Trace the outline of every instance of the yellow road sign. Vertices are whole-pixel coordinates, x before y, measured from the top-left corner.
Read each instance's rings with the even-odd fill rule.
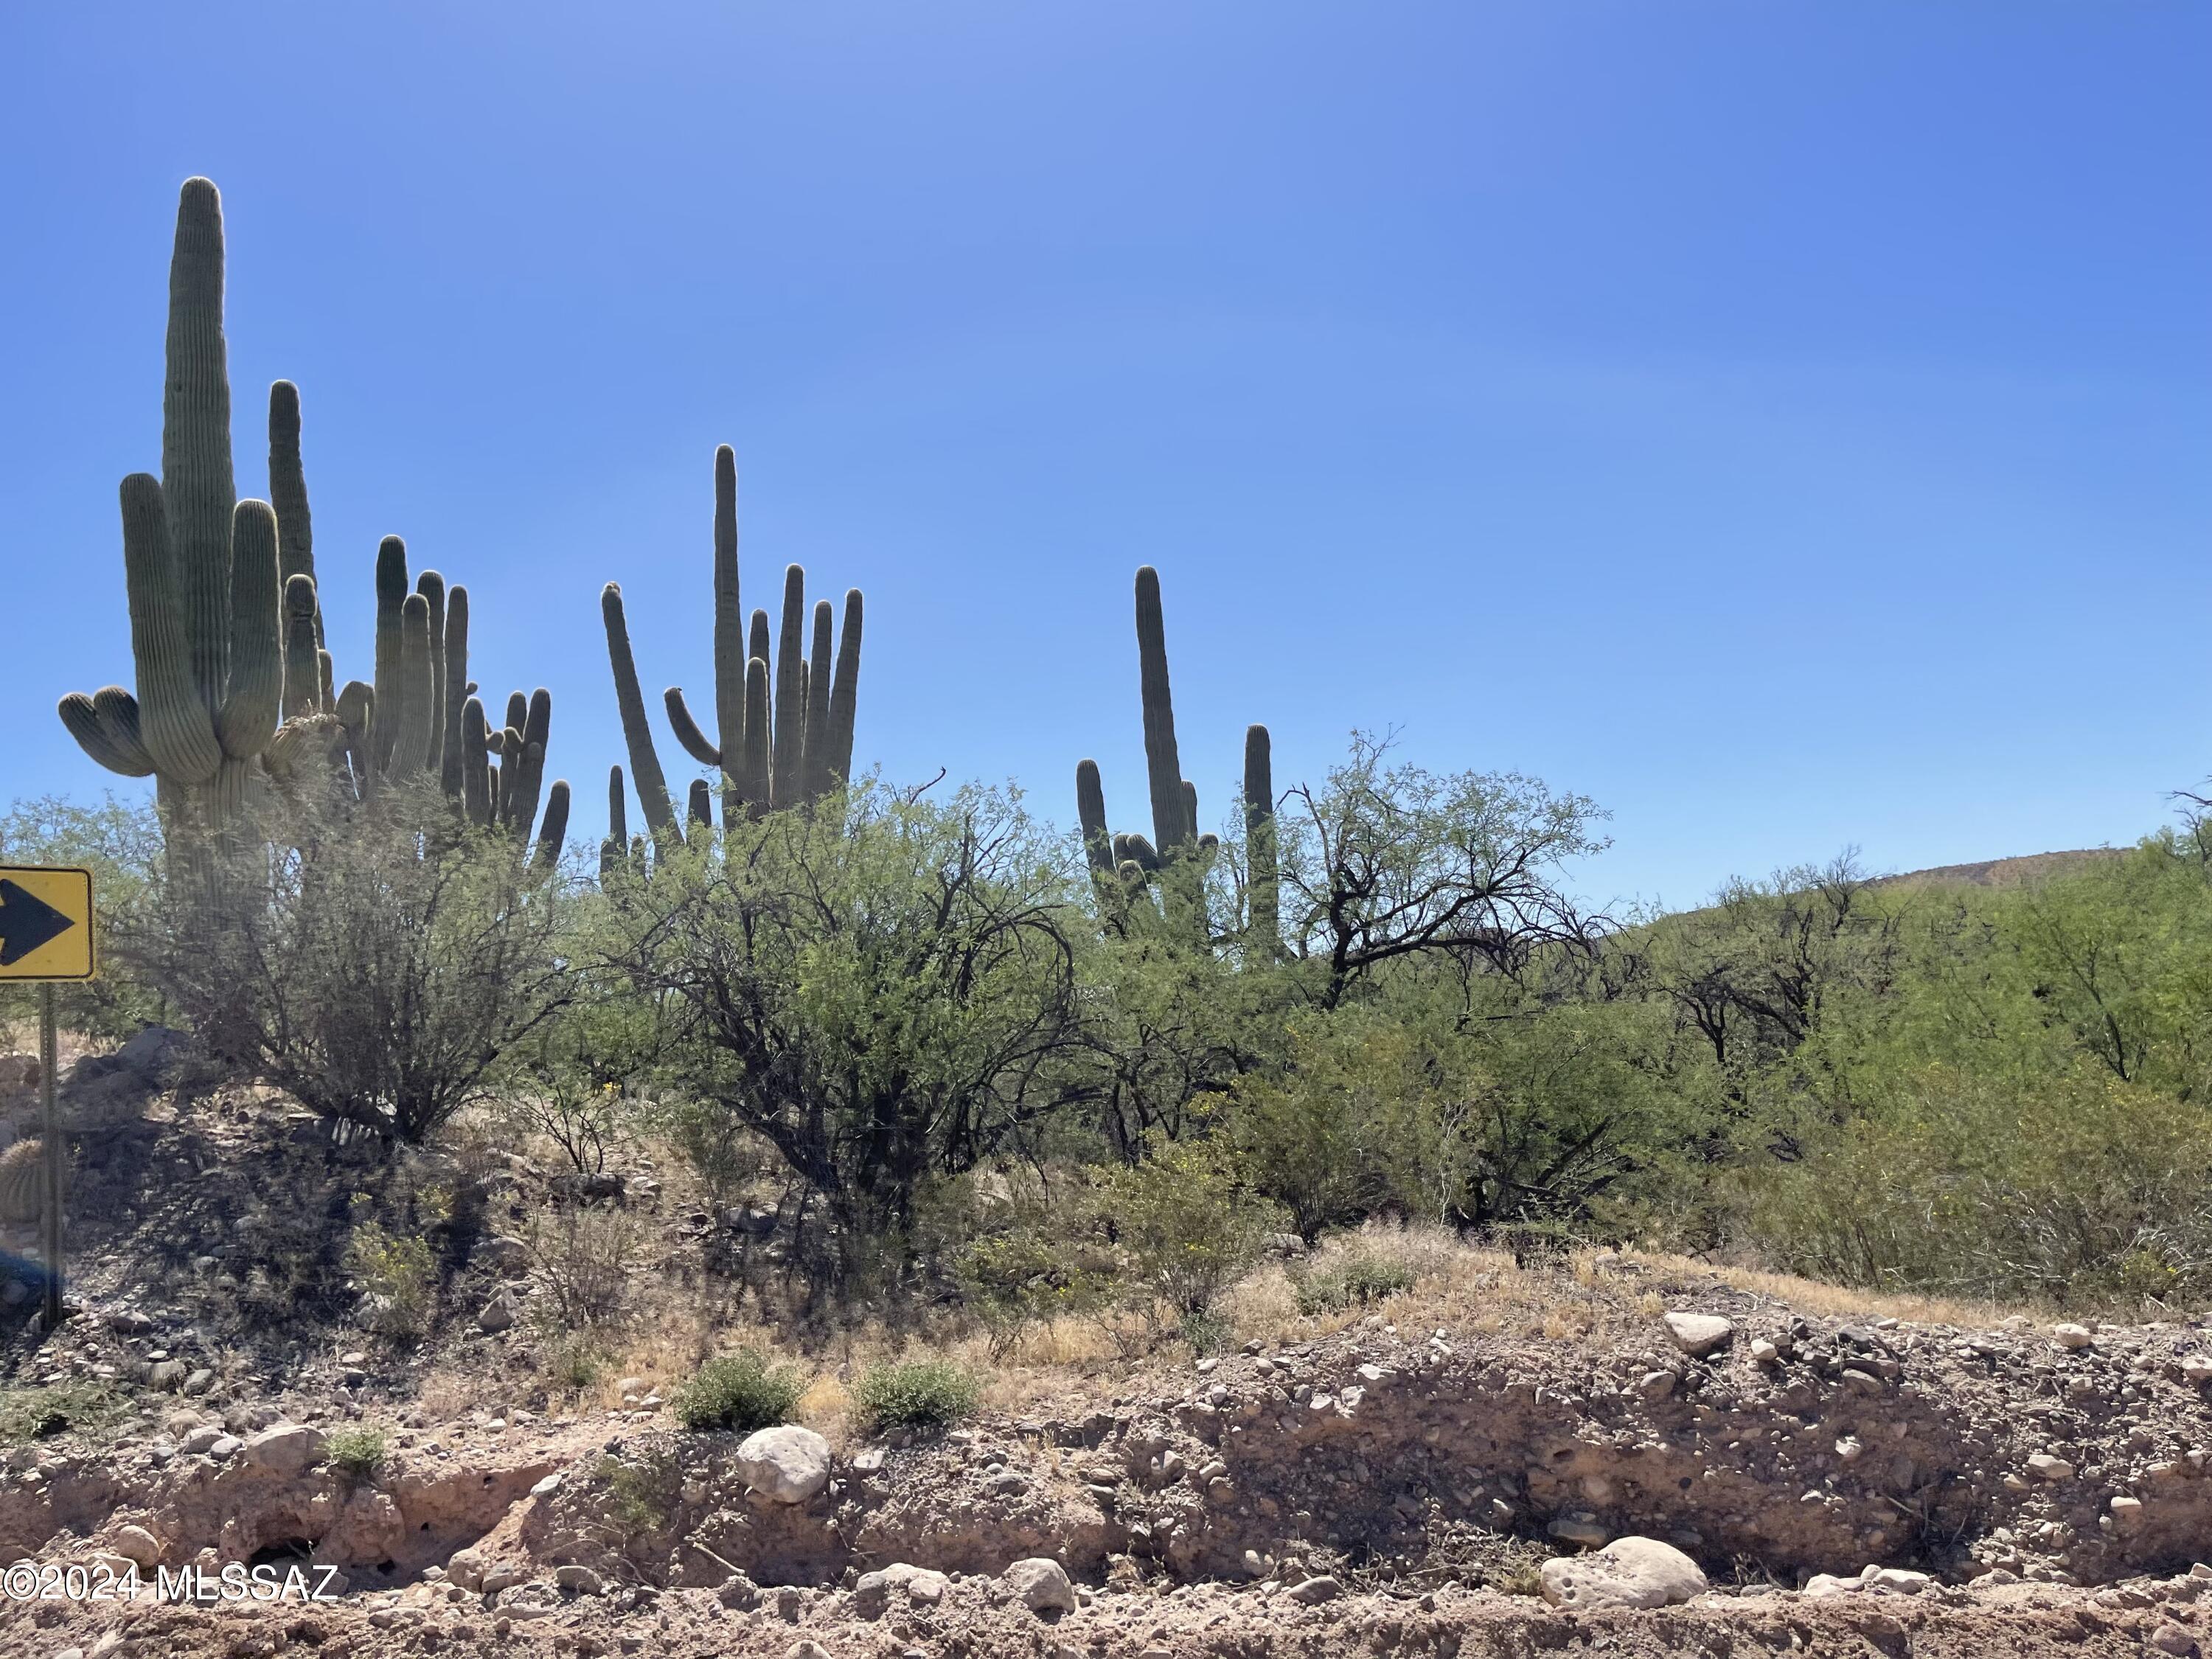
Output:
[[[94,977],[94,920],[91,872],[83,868],[0,866],[0,981],[80,981]]]

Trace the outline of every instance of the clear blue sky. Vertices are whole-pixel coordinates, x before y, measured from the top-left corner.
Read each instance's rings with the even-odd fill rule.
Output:
[[[1247,721],[1272,726],[1279,783],[1319,774],[1353,726],[1402,726],[1405,753],[1430,765],[1526,769],[1609,805],[1617,848],[1583,878],[1592,896],[1695,901],[1722,878],[1856,845],[1889,869],[2132,838],[2165,818],[2167,791],[2212,773],[2212,9],[2176,0],[1243,3],[229,4],[10,6],[0,23],[0,152],[9,157],[9,231],[0,269],[0,798],[106,786],[54,720],[59,693],[131,678],[114,485],[157,465],[165,276],[178,183],[204,172],[225,192],[240,488],[263,494],[266,383],[301,383],[319,562],[341,678],[368,673],[374,546],[388,532],[473,592],[479,678],[555,692],[554,769],[578,787],[577,832],[597,838],[606,765],[622,758],[596,599],[606,579],[625,586],[648,692],[678,680],[709,703],[711,450],[737,447],[748,602],[772,605],[785,562],[870,598],[857,754],[898,777],[1018,777],[1049,814],[1072,822],[1074,762],[1099,758],[1116,825],[1145,827],[1131,574],[1162,569],[1185,763],[1211,822],[1233,791]]]

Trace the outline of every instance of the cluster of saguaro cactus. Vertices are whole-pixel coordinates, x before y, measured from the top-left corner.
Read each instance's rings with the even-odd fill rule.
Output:
[[[269,416],[270,501],[236,499],[230,437],[230,396],[223,326],[224,244],[220,196],[210,181],[193,178],[182,187],[172,261],[161,478],[134,473],[121,484],[125,559],[137,691],[114,686],[62,699],[60,719],[94,760],[126,776],[155,776],[167,835],[196,846],[234,834],[259,788],[327,778],[362,799],[388,783],[435,775],[478,824],[503,823],[526,841],[541,791],[550,698],[511,701],[507,727],[492,735],[466,678],[467,592],[428,571],[409,592],[404,544],[389,537],[378,552],[375,683],[335,689],[315,574],[296,387],[283,380],[271,386]],[[567,785],[556,781],[548,802],[541,856],[555,854],[566,827]]]
[[[1197,789],[1181,775],[1158,574],[1147,565],[1135,574],[1135,605],[1143,726],[1154,836],[1109,831],[1100,770],[1091,758],[1079,762],[1076,776],[1079,820],[1088,860],[1113,913],[1127,921],[1132,903],[1156,884],[1170,930],[1206,942],[1212,939],[1205,898],[1205,875],[1218,849],[1218,837],[1199,832]],[[1255,724],[1248,728],[1243,792],[1247,835],[1246,917],[1242,936],[1246,953],[1273,960],[1279,951],[1277,912],[1278,880],[1270,742],[1267,727]]]
[[[499,827],[526,843],[543,796],[544,812],[535,858],[543,866],[557,860],[566,832],[571,794],[565,779],[544,787],[544,757],[550,740],[551,700],[547,690],[509,693],[501,725],[494,728],[468,673],[469,598],[465,586],[447,587],[439,572],[425,570],[410,588],[405,545],[399,537],[386,537],[379,548],[376,574],[377,607],[374,684],[350,681],[325,708],[337,716],[340,777],[359,800],[392,787],[437,783],[468,823],[481,828]],[[287,590],[294,634],[305,650],[308,593],[295,586]]]
[[[671,726],[687,754],[720,774],[725,828],[774,810],[810,804],[850,778],[863,618],[862,593],[848,590],[833,662],[833,607],[826,599],[814,605],[809,641],[804,570],[794,563],[786,569],[780,639],[771,657],[769,612],[756,608],[748,623],[740,596],[734,453],[726,445],[716,450],[714,540],[715,738],[711,740],[690,711],[680,687],[669,686],[663,696]],[[603,616],[630,773],[647,829],[654,839],[681,842],[684,835],[654,745],[618,585],[609,582],[602,594]],[[625,853],[630,845],[623,827],[621,768],[610,772],[611,827],[606,849]],[[712,826],[712,789],[705,780],[692,781],[686,817],[692,825]]]

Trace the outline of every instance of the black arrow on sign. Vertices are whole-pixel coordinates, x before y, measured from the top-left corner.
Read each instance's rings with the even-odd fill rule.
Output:
[[[76,925],[76,920],[50,906],[13,881],[0,878],[0,966],[9,966]]]

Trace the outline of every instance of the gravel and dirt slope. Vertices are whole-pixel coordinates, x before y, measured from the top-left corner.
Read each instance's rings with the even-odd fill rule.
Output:
[[[1557,1300],[1602,1307],[1612,1325],[1571,1340],[1403,1327],[1379,1315],[1316,1340],[1187,1363],[1119,1397],[1069,1395],[934,1437],[848,1443],[798,1502],[779,1501],[739,1460],[736,1437],[680,1432],[656,1403],[606,1413],[411,1418],[378,1468],[353,1474],[332,1465],[323,1432],[343,1420],[334,1402],[297,1395],[222,1407],[182,1403],[106,1444],[68,1425],[15,1451],[0,1485],[0,1555],[39,1562],[337,1566],[338,1598],[303,1606],[11,1603],[0,1611],[0,1652],[137,1653],[538,1651],[879,1654],[1783,1653],[2075,1654],[2193,1651],[2212,1594],[2212,1482],[2206,1475],[2205,1334],[2187,1327],[1960,1328],[1814,1316],[1694,1271],[1603,1256],[1558,1275]],[[1632,1533],[1670,1541],[1701,1563],[1715,1587],[1688,1606],[1645,1612],[1574,1613],[1528,1596],[1538,1560]],[[91,1307],[44,1355],[68,1376],[121,1371],[176,1340],[136,1308]],[[1078,1606],[1035,1613],[1002,1576],[1013,1562],[1043,1557],[1066,1569]],[[945,1576],[928,1601],[863,1577],[896,1563]],[[1902,1570],[1870,1586],[1838,1585],[1875,1563]]]
[[[380,1176],[379,1215],[428,1214],[438,1318],[418,1342],[371,1338],[339,1243],[360,1221],[369,1165],[268,1103],[232,1098],[123,1123],[80,1157],[76,1316],[52,1338],[18,1328],[0,1354],[1,1655],[744,1654],[855,1656],[1451,1654],[2185,1655],[2212,1647],[2211,1333],[2197,1324],[2075,1327],[1982,1309],[1865,1299],[1826,1287],[1607,1251],[1535,1263],[1431,1239],[1415,1288],[1364,1310],[1300,1317],[1276,1266],[1237,1292],[1227,1349],[1203,1358],[1172,1341],[1137,1359],[1046,1340],[995,1361],[982,1413],[947,1433],[869,1436],[844,1412],[836,1352],[821,1350],[792,1447],[743,1456],[738,1436],[684,1432],[664,1403],[704,1348],[730,1338],[709,1267],[772,1246],[751,1211],[718,1218],[637,1170],[583,1191],[512,1153],[444,1158]],[[503,1236],[567,1192],[636,1228],[648,1308],[623,1376],[563,1387],[539,1247]],[[1711,1586],[1676,1606],[1596,1611],[1547,1603],[1541,1565],[1635,1535],[1692,1557]],[[230,1601],[216,1577],[226,1567],[325,1590],[325,1600]],[[128,1601],[40,1597],[43,1582],[86,1588],[129,1562],[150,1591]],[[208,1575],[204,1605],[174,1599],[185,1571]]]

